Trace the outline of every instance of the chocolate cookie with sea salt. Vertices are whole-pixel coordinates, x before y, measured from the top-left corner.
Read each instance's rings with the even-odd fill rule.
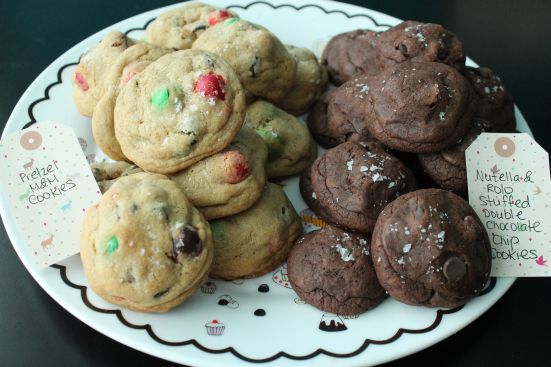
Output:
[[[371,103],[365,105],[368,116],[365,120],[370,133],[384,144],[394,149],[407,152],[418,153],[436,152],[449,147],[462,138],[471,125],[473,113],[472,109],[473,93],[469,83],[456,69],[445,64],[433,62],[406,62],[389,68],[371,80],[368,97]]]
[[[432,307],[456,307],[464,304],[478,294],[488,282],[491,265],[491,250],[488,235],[477,215],[465,200],[449,191],[437,189],[427,189],[412,192],[404,195],[395,200],[384,209],[378,219],[373,233],[371,246],[373,262],[380,283],[393,298],[408,304]]]
[[[333,93],[327,104],[327,128],[330,134],[338,139],[339,142],[351,141],[356,142],[375,140],[368,129],[366,119],[370,117],[365,112],[367,106],[370,102],[369,97],[369,93],[371,82],[371,76],[365,75],[357,75],[336,89]]]
[[[314,139],[320,145],[325,148],[331,148],[339,144],[339,140],[337,136],[333,136],[328,128],[327,111],[329,102],[336,90],[335,88],[324,92],[315,104],[311,108],[308,114],[307,123],[308,128]]]
[[[516,123],[513,98],[506,90],[501,80],[491,69],[484,67],[475,68],[473,67],[466,67],[464,75],[470,82],[472,86],[475,98],[475,115],[490,122],[489,131],[510,133],[515,131]]]
[[[330,40],[324,49],[322,56],[322,64],[326,65],[332,82],[337,85],[340,85],[347,81],[357,74],[362,74],[375,75],[380,72],[379,51],[377,44],[377,39],[378,33],[370,30],[357,29],[357,30],[336,35]]]
[[[288,275],[294,291],[306,302],[324,311],[345,315],[352,315],[362,313],[377,306],[387,297],[385,291],[380,285],[377,279],[369,251],[369,241],[367,237],[332,226],[327,226],[320,230],[308,233],[299,239],[289,255],[288,260]]]
[[[467,190],[467,177],[465,157],[465,151],[478,136],[483,132],[488,130],[490,123],[485,120],[474,118],[471,129],[467,133],[458,143],[447,149],[434,153],[428,153],[418,154],[417,157],[423,169],[440,187],[454,192],[460,194],[466,194]]]
[[[322,210],[317,214],[327,221],[352,230],[364,233],[371,233],[380,212],[387,204],[399,196],[416,188],[415,179],[411,171],[395,157],[378,148],[365,147],[357,143],[347,142],[331,149],[315,160],[309,171],[311,185],[313,193],[308,200],[315,198]],[[315,210],[316,206],[311,209]]]
[[[395,64],[408,61],[437,62],[447,64],[459,70],[463,69],[465,61],[462,42],[451,32],[443,28],[441,24],[423,23],[415,21],[405,21],[385,31],[378,34],[377,41],[377,47],[380,55],[379,60],[382,68],[386,68]]]

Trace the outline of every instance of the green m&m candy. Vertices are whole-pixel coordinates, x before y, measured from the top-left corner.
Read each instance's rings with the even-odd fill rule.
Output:
[[[152,94],[151,99],[151,103],[153,106],[161,109],[167,106],[169,101],[169,92],[168,88],[164,87],[159,89],[158,89]]]
[[[119,247],[119,243],[118,239],[114,234],[107,242],[107,246],[105,250],[105,252],[109,254],[115,252]]]

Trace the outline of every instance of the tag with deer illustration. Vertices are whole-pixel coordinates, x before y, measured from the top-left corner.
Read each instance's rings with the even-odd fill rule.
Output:
[[[498,133],[483,133],[466,149],[466,161],[468,181],[469,201],[477,213],[488,233],[492,250],[492,276],[551,276],[551,185],[548,153],[527,134],[521,133],[508,134]]]
[[[4,136],[0,144],[0,176],[2,195],[9,205],[11,211],[10,215],[15,221],[21,236],[27,246],[23,247],[38,266],[47,266],[62,260],[79,252],[79,243],[80,227],[86,209],[98,201],[101,195],[81,147],[81,143],[70,127],[54,122],[43,122],[16,133]]]

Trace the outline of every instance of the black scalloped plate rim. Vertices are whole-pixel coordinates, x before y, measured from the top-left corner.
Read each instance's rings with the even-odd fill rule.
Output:
[[[212,349],[204,346],[194,339],[182,341],[166,341],[157,335],[149,324],[140,325],[129,322],[119,309],[106,309],[96,306],[89,301],[86,286],[76,284],[70,281],[66,272],[66,266],[55,264],[50,266],[58,270],[62,280],[67,286],[79,290],[83,303],[92,311],[104,314],[114,314],[123,325],[129,328],[139,330],[145,330],[152,339],[162,345],[174,347],[192,345],[204,352],[214,354],[230,353],[243,361],[254,363],[268,363],[283,357],[293,360],[308,360],[320,355],[339,358],[350,358],[358,355],[367,349],[369,345],[380,345],[389,344],[397,340],[404,334],[422,334],[427,333],[435,329],[440,325],[444,315],[456,313],[461,310],[463,306],[451,309],[438,309],[434,321],[427,327],[420,329],[409,329],[399,328],[393,336],[383,340],[365,339],[361,346],[349,353],[336,353],[320,348],[306,355],[294,355],[281,351],[269,357],[258,359],[245,356],[232,347],[220,349]],[[266,5],[276,9],[284,7],[288,7],[299,11],[306,8],[316,8],[327,14],[340,13],[348,18],[363,17],[368,19],[375,25],[379,27],[391,27],[387,24],[380,24],[372,17],[366,14],[349,14],[341,10],[327,10],[318,4],[307,4],[300,6],[289,4],[274,5],[265,1],[255,1],[245,5],[230,5],[225,8],[238,8],[246,10],[253,5]],[[37,122],[34,116],[34,107],[40,103],[50,99],[49,91],[54,86],[62,83],[62,73],[66,68],[77,65],[78,61],[62,65],[57,72],[57,80],[46,87],[44,91],[44,96],[33,101],[29,106],[27,110],[30,121],[25,124],[22,129],[28,128]],[[126,31],[125,36],[134,31],[144,30],[156,18],[152,18],[145,23],[143,27],[132,28]],[[491,278],[490,284],[479,296],[485,295],[494,289],[496,282],[496,278]]]

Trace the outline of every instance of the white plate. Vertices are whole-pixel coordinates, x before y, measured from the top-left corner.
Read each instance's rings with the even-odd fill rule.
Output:
[[[213,281],[217,288],[213,293],[203,290],[168,314],[152,315],[126,311],[105,302],[88,289],[78,255],[47,269],[39,269],[19,250],[25,246],[23,237],[17,230],[4,197],[0,201],[1,212],[7,232],[21,260],[38,283],[62,306],[82,321],[104,334],[135,349],[169,360],[190,365],[231,367],[256,363],[277,366],[313,365],[366,366],[393,360],[423,349],[451,335],[473,321],[495,303],[515,281],[511,278],[494,280],[485,293],[458,309],[444,310],[408,306],[389,299],[375,309],[354,319],[328,315],[308,305],[300,304],[294,292],[282,283],[282,268],[266,276],[240,282]],[[314,0],[293,1],[291,6],[280,0],[259,1],[219,0],[216,5],[229,7],[243,18],[266,26],[287,43],[316,50],[333,35],[358,28],[381,30],[398,23],[398,19],[367,9],[339,3]],[[131,37],[140,38],[144,28],[156,15],[170,8],[163,8],[132,17],[103,30],[81,42],[53,62],[31,85],[20,99],[8,121],[5,133],[14,132],[35,121],[56,120],[73,127],[78,135],[87,141],[86,155],[97,160],[103,157],[93,142],[89,119],[78,114],[71,101],[71,76],[80,54],[97,43],[108,30],[126,31]],[[287,180],[286,191],[299,212],[306,207],[298,192],[298,179]],[[347,330],[329,332],[318,329],[322,318],[342,321]],[[209,335],[207,326],[214,318],[225,325],[222,335]],[[517,110],[518,130],[529,132],[526,122]],[[269,292],[258,292],[261,284],[269,286]],[[263,309],[266,316],[255,316],[255,310]],[[219,305],[220,299],[226,299],[228,305]]]

